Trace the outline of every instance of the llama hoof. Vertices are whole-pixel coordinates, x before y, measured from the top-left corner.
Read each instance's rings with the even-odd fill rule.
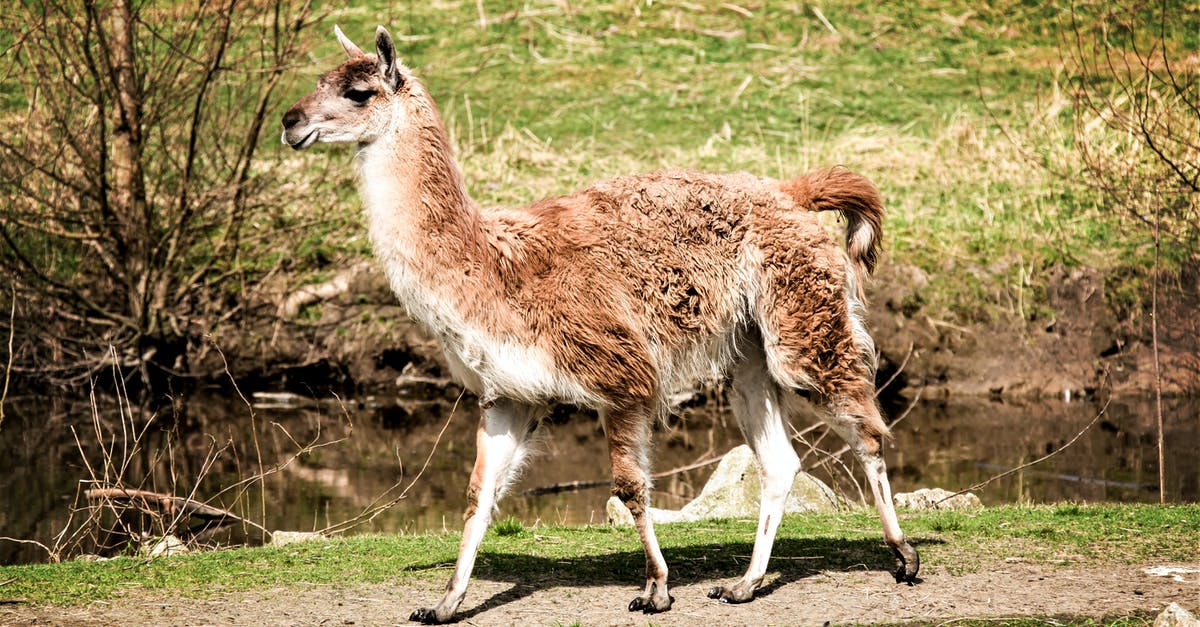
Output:
[[[664,603],[661,599],[657,601],[652,597],[638,597],[634,599],[629,603],[628,610],[631,612],[641,611],[645,614],[653,614],[668,611],[675,600],[673,596],[668,596]]]
[[[899,566],[893,574],[897,583],[905,583],[911,586],[921,581],[918,577],[920,562],[919,553],[907,542],[903,542],[900,546],[892,548],[899,562]]]
[[[709,590],[707,596],[712,599],[716,599],[724,603],[732,603],[734,604],[747,602],[753,599],[753,593],[738,592],[738,587],[728,588],[722,586],[715,586]]]
[[[419,608],[411,613],[409,620],[414,622],[418,622],[424,624],[441,624],[447,622],[438,618],[434,608]]]
[[[912,586],[923,581],[913,572],[910,572],[905,565],[900,565],[893,574],[896,583],[903,583]]]

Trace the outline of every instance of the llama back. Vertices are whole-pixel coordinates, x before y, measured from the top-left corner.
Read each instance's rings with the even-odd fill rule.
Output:
[[[758,322],[759,298],[766,280],[761,266],[762,248],[797,247],[797,253],[786,262],[802,265],[811,264],[814,255],[840,267],[845,257],[812,213],[799,206],[772,181],[747,174],[706,174],[681,169],[607,180],[594,185],[572,198],[586,197],[580,219],[588,222],[586,229],[601,234],[593,250],[598,284],[607,292],[596,300],[625,312],[622,321],[644,350],[656,378],[656,392],[660,397],[702,381],[720,379],[736,356],[739,338]]]

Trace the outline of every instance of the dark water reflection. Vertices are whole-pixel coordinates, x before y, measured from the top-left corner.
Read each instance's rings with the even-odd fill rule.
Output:
[[[123,421],[113,400],[97,402],[100,432],[117,457],[129,459],[124,474],[127,486],[200,498],[265,524],[267,529],[314,530],[352,519],[375,504],[398,496],[422,467],[455,403],[453,398],[417,401],[387,399],[310,403],[303,407],[249,407],[239,399],[212,395],[190,399],[185,405],[159,412],[133,449],[132,434],[147,425],[148,415],[135,410],[132,420]],[[1088,402],[1001,403],[967,399],[920,402],[895,428],[887,456],[897,492],[924,487],[962,488],[1061,448],[1097,414],[1098,406]],[[46,399],[10,399],[0,437],[0,535],[49,543],[62,530],[83,481],[103,475],[102,453],[89,404]],[[1157,457],[1152,403],[1128,399],[1112,401],[1106,416],[1069,448],[1040,465],[997,481],[978,493],[985,503],[1062,501],[1157,501]],[[584,413],[559,412],[540,429],[539,453],[502,505],[501,516],[513,516],[527,523],[599,523],[605,520],[606,486],[533,496],[522,493],[549,484],[608,479],[608,461],[599,424]],[[477,409],[468,401],[457,408],[422,477],[398,504],[355,528],[353,532],[389,532],[460,528],[466,482],[473,462]],[[674,429],[656,434],[655,471],[685,467],[713,457],[742,442],[719,402],[684,410]],[[1200,400],[1169,400],[1166,409],[1166,489],[1171,501],[1200,501]],[[677,508],[697,493],[714,466],[706,465],[657,480],[655,506]],[[0,564],[45,560],[41,548],[0,541]],[[856,499],[858,492],[837,463],[814,469],[814,473]],[[238,485],[260,469],[288,463],[259,482]],[[842,443],[831,437],[817,443],[821,449],[837,449]],[[297,458],[298,442],[321,445]],[[231,543],[247,539],[235,533],[214,539]]]

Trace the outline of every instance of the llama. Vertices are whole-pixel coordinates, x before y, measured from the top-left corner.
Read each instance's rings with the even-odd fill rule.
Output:
[[[283,115],[283,141],[298,150],[320,142],[355,142],[371,242],[393,289],[410,314],[439,340],[453,376],[477,396],[482,409],[460,553],[444,596],[436,606],[414,610],[411,620],[434,624],[450,620],[464,597],[481,541],[500,497],[523,464],[528,436],[554,401],[595,408],[604,425],[611,462],[614,494],[630,509],[646,555],[646,586],[627,608],[653,614],[671,609],[666,566],[649,514],[649,455],[652,427],[669,412],[668,397],[701,381],[731,379],[735,419],[759,463],[762,495],[753,553],[746,574],[731,585],[714,587],[707,596],[730,604],[750,601],[763,580],[786,497],[800,465],[783,423],[798,392],[807,393],[824,411],[824,420],[850,444],[871,486],[886,540],[898,559],[897,582],[915,582],[920,558],[899,529],[881,450],[888,431],[874,400],[874,344],[865,327],[862,282],[874,268],[881,238],[882,201],[873,183],[843,168],[817,171],[783,183],[753,176],[673,170],[606,180],[569,196],[549,198],[522,209],[482,208],[469,197],[436,106],[420,80],[398,60],[391,36],[381,25],[376,32],[376,54],[367,54],[335,27],[336,34],[349,59],[320,78],[316,87]],[[848,221],[845,252],[817,220],[817,211],[839,211]]]

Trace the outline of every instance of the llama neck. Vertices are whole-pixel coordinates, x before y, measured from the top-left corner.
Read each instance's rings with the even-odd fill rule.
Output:
[[[362,182],[371,236],[377,255],[383,263],[394,290],[413,315],[436,331],[452,325],[477,286],[476,269],[485,264],[485,238],[478,206],[466,193],[459,168],[454,160],[447,135],[435,110],[431,109],[427,118],[383,137],[363,149],[361,165]]]

